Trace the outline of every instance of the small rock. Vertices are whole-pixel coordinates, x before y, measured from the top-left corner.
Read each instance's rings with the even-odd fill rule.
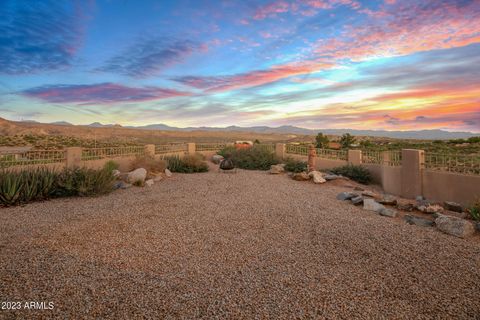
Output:
[[[348,192],[340,192],[336,197],[337,200],[349,200],[358,196],[359,195],[354,193]]]
[[[147,170],[143,168],[138,168],[128,173],[127,179],[126,179],[128,183],[134,183],[139,182],[143,183],[145,181],[147,174]]]
[[[410,224],[424,227],[430,227],[434,225],[434,222],[423,218],[411,215],[405,215],[404,218],[405,221]]]
[[[172,176],[172,172],[168,169],[165,169],[165,172],[164,170],[166,177],[171,177]]]
[[[215,154],[215,155],[212,156],[212,162],[216,164],[219,164],[224,158],[223,156]]]
[[[427,213],[441,213],[444,211],[443,207],[433,204],[435,205],[422,206],[418,207],[420,211]]]
[[[390,195],[384,195],[378,202],[385,205],[395,205],[397,204],[397,200],[394,196]]]
[[[363,191],[361,194],[364,196],[374,198],[379,198],[379,195],[371,191],[366,190],[368,191]]]
[[[360,187],[357,186],[353,189],[356,191],[363,191],[366,190]]]
[[[311,177],[314,183],[319,184],[325,183],[326,181],[323,177],[321,172],[317,171],[312,171],[308,174],[310,178]]]
[[[154,182],[154,180],[152,179],[147,180],[145,181],[145,185],[149,187],[153,186]]]
[[[332,174],[325,174],[327,175],[323,176],[324,179],[328,181],[333,180],[340,179],[344,177],[338,175]]]
[[[301,172],[299,173],[295,173],[292,175],[292,179],[298,181],[306,181],[310,179],[310,178],[306,172]]]
[[[392,217],[396,217],[397,215],[397,211],[394,209],[389,208],[385,208],[381,210],[380,210],[379,214],[383,216]]]
[[[438,229],[443,232],[457,237],[464,238],[468,237],[474,234],[475,230],[475,227],[473,223],[463,219],[455,217],[443,215],[439,215],[435,220],[435,224]]]
[[[119,170],[115,169],[111,171],[113,172],[112,173],[113,177],[118,178],[120,177],[121,173]]]
[[[373,199],[369,198],[365,198],[363,202],[363,209],[376,212],[379,213],[386,208],[381,204],[380,204]]]
[[[363,198],[362,196],[356,196],[358,197],[351,198],[351,200],[352,204],[357,205],[363,204],[364,199]]]
[[[284,172],[285,171],[283,166],[277,165],[271,165],[271,167],[269,171],[270,174],[279,174]]]
[[[464,219],[468,217],[468,213],[466,212],[458,212],[445,210],[442,212],[438,213],[434,213],[434,216],[438,216],[440,214],[456,217]]]
[[[415,208],[415,206],[414,205],[410,203],[405,203],[407,204],[397,204],[397,209],[404,211],[407,211],[412,212]]]
[[[459,203],[449,201],[445,201],[444,204],[445,209],[448,210],[460,213],[464,210],[463,209],[462,205],[458,204]]]
[[[421,195],[420,195],[416,197],[416,201],[418,202],[426,200],[425,197],[424,197]]]

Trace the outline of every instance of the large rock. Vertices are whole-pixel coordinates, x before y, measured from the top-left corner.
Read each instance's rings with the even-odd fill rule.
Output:
[[[306,172],[301,172],[299,173],[295,173],[292,175],[292,179],[298,181],[306,181],[310,179],[310,178]]]
[[[336,199],[341,200],[349,200],[358,196],[359,195],[351,192],[340,192],[336,197]]]
[[[270,174],[279,174],[284,172],[285,171],[283,166],[279,165],[271,165],[271,167],[269,171]]]
[[[127,182],[132,183],[138,183],[138,182],[142,183],[145,181],[147,174],[147,170],[143,168],[138,168],[128,173],[127,178]]]
[[[385,195],[380,199],[379,198],[378,202],[385,205],[395,205],[397,204],[397,200],[394,196],[390,195]]]
[[[397,215],[397,211],[394,209],[388,208],[384,208],[380,210],[379,214],[383,216],[392,217],[396,217]]]
[[[464,238],[468,237],[474,234],[475,230],[475,227],[473,223],[461,218],[443,215],[439,215],[435,220],[435,224],[438,229],[443,232],[457,237]]]
[[[172,176],[172,172],[168,169],[164,169],[166,170],[164,172],[166,177],[171,177]]]
[[[417,206],[417,209],[425,213],[441,213],[445,210],[439,205],[433,204],[429,204],[427,205],[421,205]]]
[[[317,171],[312,171],[308,174],[310,178],[311,177],[314,183],[319,184],[325,183],[326,181],[323,177],[321,172]]]
[[[444,204],[445,209],[447,210],[456,212],[460,213],[464,210],[463,209],[462,205],[458,204],[459,203],[449,201],[445,201]]]
[[[363,204],[364,199],[363,198],[363,197],[359,195],[359,196],[354,197],[350,199],[352,203],[352,204],[356,205],[360,205]]]
[[[405,215],[404,218],[405,221],[410,224],[424,227],[430,227],[434,225],[434,222],[423,218],[411,215]]]
[[[363,202],[363,209],[376,212],[379,213],[383,210],[386,208],[381,204],[377,202],[373,199],[369,198],[365,198]]]
[[[215,154],[217,155],[213,155],[212,158],[212,162],[216,164],[219,164],[224,158],[223,156],[219,155]]]

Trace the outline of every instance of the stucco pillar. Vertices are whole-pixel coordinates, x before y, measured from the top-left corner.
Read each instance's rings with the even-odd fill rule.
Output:
[[[82,149],[81,147],[70,147],[66,149],[66,164],[67,168],[69,168],[80,167],[81,163]]]
[[[360,165],[362,162],[362,151],[360,150],[348,150],[348,156],[347,154],[348,163],[354,165]]]
[[[145,156],[150,157],[154,157],[155,155],[155,145],[151,144],[149,144],[144,146],[144,152]]]
[[[275,148],[275,152],[276,156],[280,159],[284,159],[285,155],[285,153],[286,145],[283,143],[276,143]]]
[[[194,154],[196,151],[196,144],[194,143],[187,143],[187,153],[190,154]]]
[[[407,149],[403,149],[402,152],[401,180],[401,196],[407,198],[414,198],[417,196],[422,195],[422,172],[424,168],[425,159],[423,150]]]
[[[314,146],[315,145],[309,145],[308,156],[308,163],[307,161],[308,167],[308,172],[314,171],[316,166],[315,167],[316,157],[316,150]]]

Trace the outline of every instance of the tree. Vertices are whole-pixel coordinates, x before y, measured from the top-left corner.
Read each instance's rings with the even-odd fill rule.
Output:
[[[260,141],[257,139],[255,139],[254,144],[260,144]]]
[[[340,145],[341,143],[342,148],[348,148],[353,144],[354,144],[356,140],[354,136],[353,136],[348,133],[344,133],[346,134],[343,134],[340,140]]]
[[[316,141],[316,148],[328,148],[329,144],[329,138],[325,135],[322,134],[324,133],[318,133],[315,139]]]

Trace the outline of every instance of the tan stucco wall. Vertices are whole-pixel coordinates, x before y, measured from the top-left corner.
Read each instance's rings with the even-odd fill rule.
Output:
[[[401,195],[402,189],[401,190],[402,172],[402,167],[382,166],[381,169],[381,184],[385,192],[389,194],[396,195]]]
[[[434,171],[427,170],[423,170],[422,178],[423,180],[423,193],[426,198],[438,201],[454,201],[465,205],[469,205],[478,197],[480,197],[480,176],[469,175],[465,175],[454,173]]]

